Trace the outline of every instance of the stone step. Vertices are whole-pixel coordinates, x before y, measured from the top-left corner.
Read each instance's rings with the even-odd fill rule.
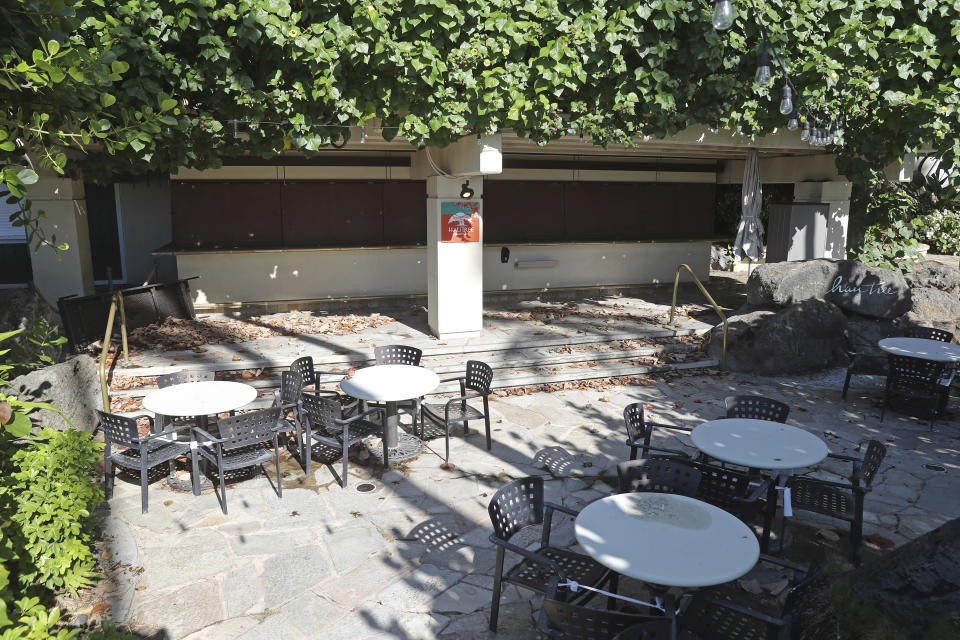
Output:
[[[563,364],[531,367],[510,367],[504,368],[495,373],[491,388],[497,389],[609,378],[618,378],[693,369],[707,369],[719,366],[719,360],[709,359],[654,365],[643,365],[620,359],[607,361],[606,364],[593,367],[581,366],[571,366]],[[250,381],[247,383],[258,388],[260,392],[257,399],[247,407],[252,409],[263,408],[271,405],[273,401],[272,388],[276,388],[278,381],[274,379]],[[434,393],[438,394],[459,392],[457,382],[441,384]],[[150,413],[145,410],[139,410],[131,413]],[[338,379],[331,380],[331,388]],[[139,397],[133,394],[125,397]],[[114,396],[121,397],[119,391]],[[128,415],[122,411],[119,415]],[[581,363],[569,363],[575,365]]]
[[[242,357],[234,361],[234,353],[239,345],[213,345],[205,352],[203,361],[197,361],[195,352],[169,352],[165,354],[166,362],[161,365],[142,365],[124,366],[122,359],[118,360],[111,373],[129,376],[152,377],[180,371],[209,370],[218,371],[231,371],[251,369],[286,369],[297,358],[303,355],[312,355],[316,368],[321,369],[331,365],[364,366],[372,363],[372,353],[359,355],[318,349],[314,352],[303,350],[294,353],[289,349],[278,349],[261,357]],[[669,340],[684,336],[693,336],[703,331],[698,326],[686,328],[645,329],[628,332],[614,332],[604,335],[591,334],[579,335],[567,335],[524,340],[523,349],[604,344],[621,341],[645,339],[656,340]],[[466,360],[478,355],[517,350],[516,346],[508,337],[499,343],[483,342],[448,345],[441,342],[431,343],[423,349],[425,358],[441,356],[471,356]]]
[[[686,343],[672,343],[628,349],[610,348],[613,343],[605,342],[582,345],[563,345],[571,351],[558,353],[552,349],[544,347],[480,352],[474,352],[471,357],[485,362],[493,368],[495,380],[508,369],[556,366],[569,366],[573,368],[582,363],[615,361],[623,363],[634,359],[660,356],[666,354],[694,354],[694,346]],[[422,364],[444,377],[464,372],[465,360],[456,354],[438,355],[430,354],[423,357]],[[270,368],[268,377],[250,379],[247,383],[256,388],[276,388],[279,383],[279,372],[286,368]],[[118,389],[111,392],[113,397],[141,397],[156,387],[153,383],[133,389]],[[344,365],[334,364],[330,374],[321,378],[322,383],[335,385],[346,371],[348,363]],[[139,374],[141,370],[132,370]],[[322,370],[323,365],[317,367]]]

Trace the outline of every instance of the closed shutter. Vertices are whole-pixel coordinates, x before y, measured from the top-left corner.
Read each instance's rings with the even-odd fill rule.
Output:
[[[19,210],[19,204],[8,204],[5,197],[0,200],[0,243],[6,244],[21,243],[26,243],[26,238],[25,229],[22,227],[14,227],[10,220],[10,216]]]

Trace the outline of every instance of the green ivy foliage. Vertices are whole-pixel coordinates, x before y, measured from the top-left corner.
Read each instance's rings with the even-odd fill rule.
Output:
[[[102,455],[102,444],[94,443],[89,433],[71,429],[63,431],[44,429],[40,435],[30,438],[28,445],[16,451],[11,457],[12,471],[4,482],[14,498],[15,510],[8,516],[22,544],[19,580],[22,589],[39,586],[52,590],[66,589],[74,592],[93,583],[95,562],[89,545],[91,540],[91,511],[104,500],[103,491],[91,475]]]
[[[752,84],[760,31],[746,0],[735,1],[740,17],[730,31],[717,33],[710,24],[711,3],[703,0],[657,0],[617,3],[577,0],[324,0],[313,2],[281,0],[90,0],[47,2],[74,11],[73,30],[64,32],[59,48],[23,36],[20,49],[7,43],[3,70],[9,79],[0,89],[14,116],[0,119],[0,133],[7,142],[31,130],[78,132],[80,137],[57,142],[115,155],[112,163],[100,157],[86,164],[88,172],[133,172],[216,166],[221,155],[274,154],[290,149],[309,153],[339,142],[349,132],[328,126],[382,122],[388,136],[399,135],[416,144],[443,145],[468,133],[512,131],[543,143],[574,130],[592,136],[597,144],[631,144],[635,136],[664,137],[695,124],[717,125],[753,136],[784,127],[784,119],[776,110],[780,87],[762,89]],[[932,145],[950,164],[959,155],[960,0],[761,0],[756,4],[806,103],[817,113],[844,116],[846,133],[835,148],[848,175],[895,160],[906,150]],[[233,137],[232,121],[282,123],[241,126],[250,139]],[[52,91],[22,90],[24,79]]]

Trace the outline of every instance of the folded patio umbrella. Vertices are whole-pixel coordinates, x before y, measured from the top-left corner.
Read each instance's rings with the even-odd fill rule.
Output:
[[[742,216],[734,246],[735,254],[742,259],[746,258],[751,263],[763,257],[763,240],[764,228],[759,218],[762,202],[762,185],[760,177],[758,155],[756,150],[752,149],[748,152],[745,166],[742,190]]]

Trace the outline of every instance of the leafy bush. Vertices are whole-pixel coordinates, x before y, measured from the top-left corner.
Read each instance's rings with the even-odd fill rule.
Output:
[[[933,212],[924,218],[924,226],[920,232],[922,240],[930,245],[932,253],[947,255],[960,255],[960,206],[953,208],[944,208]]]
[[[60,431],[44,429],[41,435],[32,437],[27,446],[16,451],[11,458],[14,470],[3,482],[14,495],[15,510],[9,517],[18,532],[22,546],[19,581],[23,589],[40,585],[52,590],[67,588],[74,592],[93,583],[95,562],[89,545],[91,537],[90,516],[93,509],[104,500],[103,491],[90,475],[101,455],[102,444],[94,443],[89,433],[73,430]]]
[[[866,230],[863,243],[855,253],[855,258],[865,264],[888,268],[902,273],[911,271],[916,264],[923,260],[917,237],[916,228],[922,228],[923,223],[918,217],[910,221],[896,220],[884,227],[875,224]]]

